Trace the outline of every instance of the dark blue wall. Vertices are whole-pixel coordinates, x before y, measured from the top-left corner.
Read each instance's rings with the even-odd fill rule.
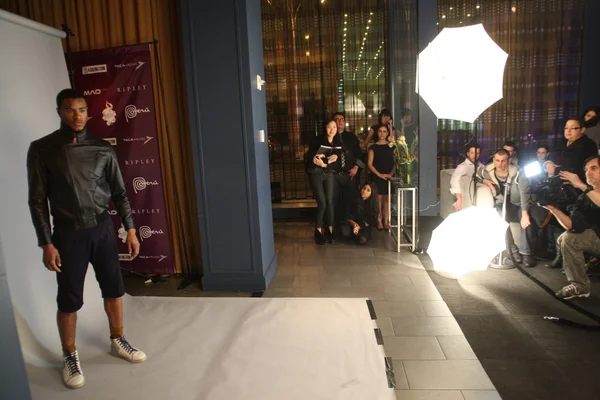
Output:
[[[256,86],[256,75],[264,78],[260,0],[224,0],[216,2],[201,2],[190,0],[182,0],[182,24],[190,118],[198,202],[198,221],[201,233],[204,277],[203,286],[205,290],[227,290],[256,291],[265,289],[276,270],[271,204],[269,166],[267,143],[259,141],[259,130],[264,130],[267,138],[265,90],[259,91]]]
[[[581,113],[586,108],[596,105],[600,105],[600,53],[599,49],[600,31],[600,25],[597,20],[600,15],[600,1],[596,0],[589,0],[585,2],[585,10],[583,40],[583,51],[580,86],[580,101],[579,108]]]
[[[24,363],[21,351],[21,347],[17,333],[8,284],[1,243],[0,244],[0,354],[0,399],[30,399],[31,397]]]

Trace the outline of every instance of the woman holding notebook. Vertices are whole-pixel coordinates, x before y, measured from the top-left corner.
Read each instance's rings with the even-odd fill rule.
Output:
[[[315,243],[321,245],[327,243],[333,243],[333,229],[335,218],[334,209],[339,189],[336,180],[335,175],[341,173],[344,154],[344,146],[341,137],[338,133],[336,121],[331,120],[326,126],[326,134],[314,137],[311,141],[307,155],[307,170],[313,195],[317,202],[317,213],[315,223],[316,228],[314,234]]]

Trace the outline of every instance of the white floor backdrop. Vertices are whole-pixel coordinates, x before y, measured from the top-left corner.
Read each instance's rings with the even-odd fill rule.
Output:
[[[126,331],[133,344],[148,352],[147,363],[133,365],[109,356],[108,328],[99,291],[91,269],[86,281],[85,304],[79,315],[77,342],[86,376],[86,386],[72,392],[62,385],[60,347],[55,321],[56,277],[43,267],[27,205],[26,153],[30,142],[49,133],[58,127],[59,121],[55,111],[55,95],[62,89],[70,86],[60,38],[61,32],[0,10],[0,90],[0,238],[7,268],[7,276],[33,397],[46,400],[75,398],[98,399],[195,399],[210,400],[261,399],[265,400],[324,399],[394,399],[393,391],[387,387],[383,349],[377,345],[365,301],[358,299],[225,299],[125,298]]]

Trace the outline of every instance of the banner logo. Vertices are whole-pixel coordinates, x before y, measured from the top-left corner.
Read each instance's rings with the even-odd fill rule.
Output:
[[[113,137],[109,137],[111,138],[104,138],[105,141],[109,142],[112,146],[116,146],[117,144],[117,139]]]
[[[120,253],[119,256],[119,261],[130,261],[132,260],[132,256],[131,255],[126,253],[124,254]]]
[[[145,178],[141,177],[135,177],[133,180],[133,187],[136,194],[140,191],[141,191],[147,188],[147,186],[158,186],[159,184],[156,180],[152,181],[147,181]]]
[[[106,73],[107,71],[107,65],[105,64],[98,64],[100,65],[86,66],[82,67],[82,74],[85,75],[101,73]]]
[[[137,70],[145,64],[145,62],[139,61],[137,62],[133,62],[122,64],[124,63],[119,64],[115,64],[114,67],[116,68],[135,67],[133,66],[137,67],[134,69]]]
[[[144,256],[140,255],[139,258],[142,259],[155,259],[159,260],[156,262],[160,263],[163,260],[167,258],[167,256],[162,255],[148,256]]]
[[[107,126],[109,126],[113,125],[116,121],[116,113],[113,109],[113,105],[111,103],[107,102],[105,104],[106,108],[102,111],[102,115],[103,115],[102,119],[106,122]]]
[[[131,119],[135,118],[138,114],[143,113],[150,113],[150,112],[149,108],[138,109],[135,105],[127,105],[125,108],[125,116],[127,123]]]
[[[161,229],[157,230],[153,230],[148,226],[141,226],[139,230],[140,236],[142,240],[143,241],[150,238],[154,235],[163,235],[164,233]]]
[[[123,141],[126,142],[136,142],[143,141],[143,145],[147,144],[148,142],[154,138],[155,137],[147,136],[146,137],[130,138],[124,138]]]
[[[89,90],[84,90],[83,92],[84,96],[99,95],[102,93],[101,89],[91,89]]]
[[[147,86],[148,85],[139,85],[135,86],[132,86],[118,87],[117,90],[118,93],[135,92],[140,91],[145,91]]]

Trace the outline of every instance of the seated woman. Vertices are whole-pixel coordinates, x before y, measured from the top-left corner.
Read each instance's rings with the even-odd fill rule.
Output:
[[[358,244],[363,245],[367,243],[371,238],[372,227],[376,224],[379,211],[377,193],[377,189],[374,184],[367,182],[361,187],[360,194],[357,193],[355,197],[350,201],[347,208],[344,222],[340,225],[339,230],[342,237],[353,240]]]
[[[368,166],[371,173],[371,179],[375,184],[377,188],[379,207],[379,215],[377,221],[377,226],[378,230],[388,230],[388,180],[394,175],[396,166],[394,159],[394,150],[388,142],[387,138],[390,134],[389,128],[385,125],[379,125],[377,129],[378,140],[369,148],[368,155]]]

